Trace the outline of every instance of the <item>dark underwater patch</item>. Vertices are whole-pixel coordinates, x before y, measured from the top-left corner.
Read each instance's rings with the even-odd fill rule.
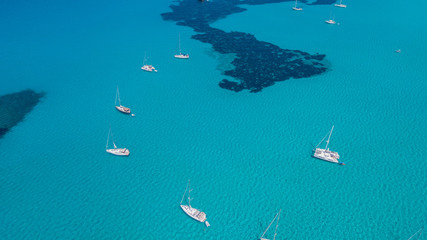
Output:
[[[227,32],[211,27],[210,24],[231,14],[247,10],[237,5],[246,4],[252,5],[283,2],[292,0],[213,0],[209,2],[202,2],[194,0],[182,0],[176,5],[171,5],[172,12],[162,14],[163,19],[175,21],[177,25],[187,26],[192,28],[199,33],[191,37],[202,42],[211,44],[214,50],[222,54],[234,53],[236,58],[230,63],[236,67],[231,70],[224,71],[224,75],[234,78],[232,80],[224,79],[219,82],[219,87],[237,92],[247,89],[251,92],[258,92],[266,87],[274,85],[275,82],[282,81],[292,78],[302,78],[324,73],[327,69],[324,54],[311,54],[298,50],[293,50],[283,49],[273,44],[266,42],[257,40],[253,35],[241,32]],[[323,4],[319,2],[326,2],[329,0],[318,0],[314,4]]]
[[[0,96],[0,138],[4,136],[9,130],[23,120],[26,114],[30,112],[39,102],[41,98],[46,94],[42,93],[37,93],[32,90],[26,90],[19,92]]]
[[[318,0],[316,1],[312,2],[314,3],[307,3],[305,4],[312,5],[327,5],[331,4],[336,3],[337,0]]]

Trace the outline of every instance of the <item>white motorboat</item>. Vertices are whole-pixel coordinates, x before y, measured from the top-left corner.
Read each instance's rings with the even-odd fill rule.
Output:
[[[292,9],[296,11],[301,11],[304,9],[297,7],[297,1],[299,0],[296,0],[295,3],[295,5]]]
[[[180,33],[179,36],[179,54],[174,55],[175,58],[182,59],[189,59],[189,54],[183,54],[181,50],[180,37]]]
[[[203,212],[199,210],[192,207],[191,204],[191,200],[190,194],[192,190],[190,188],[189,190],[190,184],[190,180],[187,185],[187,187],[185,191],[181,201],[180,204],[181,209],[189,216],[195,220],[199,221],[200,222],[205,222],[206,220],[206,214]],[[182,203],[186,194],[186,193],[188,189],[188,205],[183,205]],[[205,224],[208,225],[210,224]]]
[[[340,3],[338,4],[334,4],[334,6],[338,7],[345,8],[348,6],[344,4],[342,4],[342,0],[340,0]]]
[[[280,218],[280,214],[281,210],[279,210],[279,211],[271,222],[268,226],[267,228],[260,238],[260,240],[270,240],[266,238],[264,238],[264,237],[270,227],[276,219],[277,217],[276,227],[274,235],[273,240],[275,240],[277,233],[278,226]]]
[[[113,134],[112,133],[111,128],[110,128],[107,139],[106,149],[106,153],[107,152],[114,155],[123,156],[129,156],[130,152],[129,149],[125,148],[119,148],[117,147],[113,138]],[[110,135],[111,135],[114,148],[108,148],[109,146],[109,141]]]
[[[116,97],[115,104],[115,108],[119,111],[126,114],[130,114],[131,111],[130,108],[125,107],[121,105],[121,102],[119,92],[118,86],[117,85]],[[117,105],[117,100],[119,103],[119,105]]]
[[[315,148],[313,151],[314,152],[313,157],[326,161],[339,164],[341,165],[345,165],[345,164],[338,161],[338,160],[340,157],[338,153],[339,152],[336,152],[329,150],[328,146],[330,142],[330,138],[334,127],[334,125],[331,130],[322,140]],[[329,133],[329,136],[327,142],[326,140],[326,145],[324,149],[318,147],[324,140]]]

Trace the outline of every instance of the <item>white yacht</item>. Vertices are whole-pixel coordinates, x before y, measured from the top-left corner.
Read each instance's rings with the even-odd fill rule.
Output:
[[[342,4],[342,0],[340,0],[340,3],[338,4],[333,5],[337,7],[345,8],[348,6],[344,4]]]
[[[327,24],[336,24],[336,23],[333,19],[330,19],[325,21]]]
[[[396,53],[401,53],[401,49],[396,49],[398,50],[395,50]]]
[[[189,54],[183,54],[181,50],[180,39],[180,34],[179,37],[179,54],[174,55],[175,58],[182,59],[189,59]]]
[[[145,54],[144,58],[143,65],[141,68],[142,70],[150,72],[157,72],[157,71],[154,66],[150,65],[147,64],[147,59]]]
[[[326,161],[339,164],[341,165],[345,165],[345,164],[338,161],[338,160],[340,157],[338,153],[339,152],[330,151],[328,147],[330,140],[331,135],[334,128],[334,125],[329,133],[328,141],[327,139],[326,144],[326,145],[324,149],[318,147],[324,140],[328,134],[322,139],[322,140],[316,147],[313,151],[314,152],[313,157]]]
[[[208,224],[206,220],[206,215],[205,213],[199,210],[192,207],[191,204],[191,200],[190,194],[192,190],[190,188],[189,190],[190,184],[190,179],[188,183],[180,204],[181,209],[189,216],[195,220],[199,221],[200,222],[204,222],[206,221],[206,226],[210,225]],[[186,193],[188,189],[188,205],[183,205],[182,203],[186,194]]]
[[[121,102],[119,92],[118,86],[117,85],[116,97],[115,104],[115,108],[119,111],[126,114],[130,114],[131,111],[130,108],[125,107],[121,105]],[[119,103],[119,105],[117,105],[117,104],[117,99]]]
[[[302,11],[303,9],[302,8],[298,8],[297,5],[297,1],[299,0],[296,0],[295,2],[295,6],[291,9],[298,11]]]
[[[117,147],[114,141],[112,132],[110,127],[110,129],[109,130],[106,147],[106,152],[107,152],[114,155],[123,156],[129,156],[130,152],[129,149],[125,148],[117,148]],[[110,135],[111,135],[114,148],[108,148],[109,146],[109,139]]]
[[[270,240],[266,238],[264,238],[264,237],[266,233],[270,227],[276,219],[277,217],[276,227],[274,235],[273,240],[275,240],[277,233],[278,226],[280,218],[280,214],[281,210],[279,210],[279,211],[271,222],[268,226],[267,228],[260,238],[260,240]]]

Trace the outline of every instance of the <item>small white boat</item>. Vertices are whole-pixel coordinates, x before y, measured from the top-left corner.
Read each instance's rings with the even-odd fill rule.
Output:
[[[189,54],[183,54],[181,50],[180,39],[180,34],[179,37],[179,54],[174,55],[175,58],[182,59],[189,59]]]
[[[141,68],[142,70],[150,72],[157,72],[157,70],[151,65],[143,65]]]
[[[206,221],[206,214],[203,212],[199,210],[192,207],[191,204],[191,200],[190,194],[192,190],[190,188],[189,190],[190,184],[190,179],[188,183],[180,204],[181,209],[189,216],[195,220],[202,222]],[[188,201],[188,205],[183,205],[182,203],[186,194],[187,190],[188,188],[188,196],[189,194]]]
[[[130,152],[129,149],[125,148],[117,148],[117,147],[114,141],[112,132],[110,127],[110,129],[109,130],[106,147],[106,152],[107,152],[114,155],[123,156],[129,156]],[[108,148],[109,146],[109,139],[110,135],[111,135],[114,148]]]
[[[276,219],[277,217],[276,227],[274,235],[273,240],[275,240],[277,233],[278,226],[280,218],[280,214],[281,210],[279,210],[279,211],[271,222],[268,226],[267,228],[260,238],[260,240],[270,240],[266,238],[264,238],[264,237],[266,233],[270,227]]]
[[[326,161],[339,164],[341,165],[345,165],[345,164],[338,161],[338,160],[340,157],[338,153],[339,152],[330,151],[328,147],[330,140],[331,135],[334,128],[334,125],[329,133],[328,141],[327,139],[326,144],[326,145],[324,149],[318,147],[324,140],[328,134],[323,138],[321,142],[317,145],[313,151],[314,152],[313,157]]]
[[[143,65],[141,68],[142,70],[150,72],[157,72],[157,71],[154,66],[150,65],[147,64],[147,59],[145,54],[144,58]]]
[[[330,19],[325,21],[327,24],[336,24],[336,23],[333,19]]]
[[[121,102],[119,92],[118,86],[117,85],[116,97],[115,104],[115,108],[119,111],[126,114],[130,114],[131,111],[130,108],[125,107],[121,105]],[[119,105],[117,105],[117,104],[117,99],[119,103]]]
[[[396,53],[401,53],[401,49],[396,49],[398,50],[395,50]]]
[[[342,4],[342,0],[340,0],[340,3],[338,4],[333,5],[337,7],[345,8],[348,6],[344,4]]]
[[[297,5],[297,1],[299,0],[296,0],[295,3],[295,5],[292,9],[296,11],[302,11],[303,9],[302,8],[298,8]]]

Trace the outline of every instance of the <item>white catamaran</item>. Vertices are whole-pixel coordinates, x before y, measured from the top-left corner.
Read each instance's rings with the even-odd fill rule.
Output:
[[[129,149],[125,148],[117,148],[116,144],[115,144],[112,132],[110,127],[107,139],[106,148],[106,152],[107,152],[114,155],[123,156],[128,156],[130,153]],[[114,148],[108,148],[109,146],[109,139],[110,135],[111,135]]]
[[[149,65],[147,63],[147,58],[145,53],[144,57],[143,66],[141,68],[142,70],[150,72],[157,72],[157,70],[153,67],[155,66]]]
[[[117,85],[116,97],[115,102],[115,108],[119,111],[126,114],[130,114],[131,111],[130,108],[125,107],[121,105],[120,95],[119,94],[119,89]],[[117,100],[119,104],[118,106],[117,104]]]
[[[304,10],[302,8],[298,8],[297,5],[297,1],[299,0],[296,0],[295,2],[295,6],[291,9],[298,11]]]
[[[181,51],[180,37],[180,33],[179,35],[179,54],[174,55],[175,58],[182,59],[187,59],[189,58],[189,54],[183,54]]]
[[[260,240],[270,240],[266,238],[264,238],[264,237],[266,233],[270,227],[276,219],[277,217],[276,227],[274,235],[273,240],[275,240],[277,233],[278,226],[280,218],[280,214],[281,210],[279,210],[279,211],[271,222],[268,226],[267,228],[260,238]]]
[[[326,141],[326,145],[324,149],[318,147],[324,140],[328,134],[326,135],[325,136],[322,140],[316,147],[313,151],[314,151],[313,157],[330,162],[335,163],[342,165],[346,165],[345,164],[338,161],[338,160],[340,157],[338,153],[339,152],[330,151],[328,147],[330,140],[331,135],[334,128],[334,126],[332,126],[332,128],[329,134],[328,140]]]
[[[199,210],[192,207],[191,204],[191,200],[190,194],[192,190],[193,189],[189,189],[190,187],[190,179],[189,181],[181,201],[180,204],[181,209],[189,216],[195,220],[199,221],[200,222],[205,222],[206,226],[209,226],[209,224],[206,220],[206,214],[203,212]],[[184,205],[182,204],[187,191],[188,189],[188,205]]]
[[[348,6],[344,4],[342,4],[342,0],[340,0],[340,3],[338,4],[334,4],[334,6],[338,7],[345,8]]]

